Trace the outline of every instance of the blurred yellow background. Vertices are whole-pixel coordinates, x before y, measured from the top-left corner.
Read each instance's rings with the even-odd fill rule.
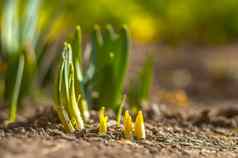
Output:
[[[127,24],[131,29],[134,38],[142,42],[155,41],[177,42],[182,41],[188,41],[208,43],[221,43],[235,40],[238,34],[238,0],[212,0],[208,1],[200,0],[126,0],[90,0],[86,1],[82,0],[54,0],[48,1],[44,0],[44,8],[41,8],[42,12],[48,12],[46,13],[41,13],[46,16],[54,14],[54,16],[65,16],[61,19],[65,25],[70,24],[72,26],[79,24],[86,30],[90,30],[95,23],[100,24],[106,24],[110,23],[115,25],[122,24]]]

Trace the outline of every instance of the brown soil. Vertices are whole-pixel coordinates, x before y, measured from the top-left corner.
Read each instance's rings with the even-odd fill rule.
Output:
[[[209,48],[201,51],[199,48],[169,48],[162,46],[155,46],[148,50],[143,47],[137,47],[134,53],[138,53],[151,51],[158,55],[158,62],[156,62],[155,85],[153,89],[152,102],[160,104],[144,110],[146,126],[146,140],[134,140],[130,141],[123,139],[120,129],[115,128],[115,121],[110,121],[108,134],[102,137],[97,134],[97,120],[96,113],[92,111],[92,120],[84,131],[78,131],[72,134],[68,134],[64,132],[53,111],[49,108],[52,104],[44,106],[30,106],[35,103],[29,103],[30,108],[26,108],[18,116],[18,122],[10,125],[6,129],[1,122],[7,117],[5,109],[0,108],[0,158],[19,157],[17,158],[45,157],[52,158],[79,157],[86,158],[103,157],[107,158],[134,157],[156,157],[165,158],[170,157],[179,158],[187,157],[198,158],[202,157],[211,158],[238,157],[238,102],[237,98],[238,78],[237,45],[232,45],[226,48],[221,47],[215,48]],[[190,106],[185,106],[181,107],[174,105],[173,101],[171,106],[167,103],[161,103],[161,98],[157,92],[161,87],[169,90],[180,89],[184,89],[188,95],[198,102],[190,102]],[[131,64],[136,66],[130,68],[129,78],[136,72],[144,56],[132,54],[134,57]]]
[[[0,128],[0,152],[1,158],[16,157],[22,157],[26,158],[35,157],[47,157],[51,158],[68,157],[116,157],[169,157],[238,157],[238,133],[236,129],[238,128],[238,109],[234,106],[219,106],[213,110],[212,105],[207,108],[204,106],[193,106],[179,109],[175,107],[171,108],[160,105],[161,112],[159,117],[146,118],[146,140],[132,141],[124,140],[122,135],[120,129],[115,128],[115,121],[109,121],[110,127],[107,136],[100,137],[97,133],[96,116],[94,111],[91,118],[94,118],[85,130],[76,132],[72,134],[66,134],[62,129],[51,109],[47,108],[33,117],[21,122],[9,125],[7,128]],[[151,116],[157,116],[150,113],[154,112],[150,110],[146,112]]]

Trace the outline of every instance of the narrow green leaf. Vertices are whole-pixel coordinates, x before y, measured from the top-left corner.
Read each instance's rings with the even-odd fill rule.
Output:
[[[150,88],[152,84],[153,76],[153,68],[154,62],[151,56],[147,57],[143,66],[135,78],[130,83],[129,89],[128,92],[128,99],[130,106],[136,110],[140,109],[143,104],[146,100],[148,100]]]
[[[129,53],[131,45],[130,40],[129,32],[127,27],[125,26],[123,26],[120,31],[119,33],[119,37],[120,37],[118,42],[119,46],[119,52],[116,57],[116,69],[118,76],[116,76],[120,79],[118,80],[122,80],[123,76],[124,77],[127,70],[128,62]]]
[[[23,76],[24,66],[24,57],[22,54],[19,59],[18,68],[16,76],[16,80],[14,84],[14,88],[13,88],[11,101],[10,105],[9,122],[15,122],[16,118],[17,107],[19,94],[21,86]]]
[[[72,55],[71,46],[67,43],[63,44],[65,45],[63,52],[63,59],[65,63],[64,76],[64,81],[66,93],[67,104],[68,103],[70,102],[70,90],[69,92],[70,87],[69,89],[70,83],[69,76],[70,72],[68,71],[70,71],[70,67],[71,67],[73,63],[72,60]]]
[[[56,85],[56,96],[55,101],[56,99],[56,104],[54,104],[54,108],[56,111],[60,120],[63,125],[65,130],[68,132],[73,132],[76,130],[71,122],[71,121],[66,108],[65,109],[66,102],[64,98],[65,98],[64,92],[63,89],[64,68],[64,64],[65,64],[63,60],[61,62],[60,68],[58,74]]]
[[[74,47],[72,47],[74,59],[73,58],[74,62],[75,63],[81,64],[80,65],[81,68],[83,63],[82,56],[82,39],[81,30],[80,26],[77,26],[75,32],[73,43],[72,46]]]
[[[72,80],[70,88],[71,93],[70,96],[70,105],[72,109],[73,114],[72,112],[71,116],[72,114],[71,118],[75,118],[76,122],[76,129],[83,129],[84,127],[83,119],[82,119],[80,110],[79,109],[75,94],[74,80],[73,71],[72,73]]]
[[[39,0],[29,0],[28,2],[27,0],[26,12],[22,19],[23,23],[23,27],[21,32],[21,36],[23,45],[28,44],[32,45],[34,47],[36,43],[37,37],[36,26],[37,28],[38,13],[40,6],[41,1]]]
[[[64,106],[56,106],[55,109],[60,120],[64,127],[64,128],[66,131],[71,133],[75,131],[75,129],[72,123],[71,122],[70,118]]]
[[[19,47],[19,37],[18,33],[19,29],[18,14],[17,16],[18,9],[17,4],[17,0],[6,0],[4,5],[3,8],[2,22],[0,23],[2,24],[1,29],[1,39],[3,50],[5,50],[6,53],[11,56],[16,54]]]
[[[115,32],[111,25],[107,25],[106,29],[102,31],[97,27],[94,32],[92,38],[92,54],[94,61],[95,69],[93,77],[92,82],[93,91],[97,92],[99,97],[95,99],[99,105],[107,105],[111,107],[116,111],[120,107],[118,107],[120,103],[124,80],[127,69],[128,56],[129,52],[129,38],[127,28],[123,27],[119,34],[115,33]]]
[[[73,60],[74,66],[76,77],[76,92],[78,93],[82,93],[84,97],[85,96],[84,83],[84,81],[82,72],[81,68],[82,70],[82,54],[81,37],[82,39],[81,35],[81,31],[80,26],[78,26],[76,27],[75,36],[73,42],[72,48],[73,56]]]
[[[126,99],[126,95],[124,95],[121,102],[118,110],[116,120],[118,129],[120,127],[121,119],[121,117],[124,105],[125,105]]]

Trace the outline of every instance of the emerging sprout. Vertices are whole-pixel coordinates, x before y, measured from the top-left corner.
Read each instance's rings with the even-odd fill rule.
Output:
[[[74,68],[72,58],[72,52],[70,44],[66,43],[65,44],[62,59],[59,72],[58,73],[58,77],[57,84],[56,88],[57,88],[55,109],[66,131],[71,132],[72,132],[77,129],[82,129],[84,128],[84,124],[77,101],[75,91],[75,87],[74,78],[75,80],[74,73]]]
[[[145,132],[144,121],[142,111],[139,111],[136,117],[135,126],[135,135],[136,139],[145,139],[146,135],[145,137]]]
[[[78,97],[78,102],[81,114],[85,122],[86,121],[89,119],[88,104],[86,100],[85,101],[86,95],[85,84],[85,80],[83,74],[82,67],[83,63],[82,56],[82,42],[81,40],[82,38],[80,26],[77,26],[76,29],[73,41],[72,47],[73,53],[72,52],[73,58],[73,62],[75,74],[76,81],[75,84],[76,90],[76,94],[80,94]]]
[[[139,72],[133,80],[129,83],[128,92],[128,102],[133,111],[138,111],[138,109],[141,109],[145,104],[146,106],[149,96],[149,94],[153,80],[153,73],[154,61],[152,57],[153,56],[148,56],[145,61],[143,66]]]
[[[94,30],[92,34],[92,50],[90,59],[89,63],[92,76],[92,78],[90,81],[92,92],[96,92],[99,97],[91,96],[93,100],[96,104],[103,105],[107,105],[115,111],[117,111],[119,108],[122,96],[122,91],[124,87],[124,82],[128,64],[128,59],[130,47],[130,43],[129,32],[125,26],[121,28],[119,32],[115,32],[115,31],[111,25],[107,25],[105,29],[101,30],[99,26],[95,26]]]
[[[17,72],[16,76],[16,80],[13,90],[13,92],[10,105],[9,120],[5,123],[7,124],[15,121],[16,120],[17,106],[18,99],[20,91],[22,80],[22,78],[24,70],[24,58],[22,55],[19,59],[18,69]]]
[[[82,118],[81,115],[80,109],[79,109],[75,94],[74,80],[72,78],[70,89],[71,90],[70,101],[71,105],[69,104],[68,106],[72,106],[67,108],[69,108],[69,112],[72,117],[73,125],[75,125],[75,128],[78,129],[83,129],[84,127],[84,123]]]
[[[79,102],[79,108],[82,115],[84,121],[88,121],[90,116],[88,109],[88,104],[86,100],[84,98],[80,97],[79,100],[78,104]]]
[[[126,95],[124,95],[122,99],[121,103],[118,110],[116,118],[116,124],[117,128],[120,128],[121,120],[122,110],[124,106],[126,99]]]
[[[131,139],[132,138],[133,130],[133,126],[132,119],[128,111],[125,111],[125,113],[123,119],[123,123],[124,127],[123,132],[126,139]]]
[[[38,41],[42,41],[38,37],[42,36],[41,32],[37,32],[37,26],[39,14],[39,9],[41,5],[41,1],[35,0],[28,1],[23,5],[17,0],[7,0],[5,1],[1,0],[0,22],[0,31],[1,33],[0,37],[1,53],[3,53],[5,61],[4,62],[6,65],[6,69],[4,73],[4,98],[5,102],[9,105],[9,114],[8,121],[6,121],[6,124],[16,121],[16,116],[18,105],[21,104],[22,98],[23,98],[31,93],[34,78],[39,67],[36,66],[40,63],[39,56],[41,55],[36,55],[36,45],[40,45]],[[19,10],[24,9],[24,13],[19,15]]]
[[[106,135],[107,131],[107,124],[108,118],[109,117],[105,116],[105,109],[106,108],[102,107],[99,113],[99,135]]]

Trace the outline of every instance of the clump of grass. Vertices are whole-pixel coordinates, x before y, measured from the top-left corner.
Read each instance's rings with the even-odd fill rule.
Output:
[[[79,93],[78,101],[79,107],[85,121],[89,118],[88,108],[88,104],[99,105],[107,105],[107,107],[112,108],[116,112],[120,113],[120,106],[124,104],[124,100],[121,104],[122,93],[123,91],[123,83],[127,69],[128,56],[129,50],[129,37],[127,29],[124,25],[117,34],[114,30],[110,25],[107,25],[106,29],[102,31],[99,26],[95,26],[94,30],[92,34],[92,49],[91,56],[89,62],[89,66],[83,65],[83,59],[81,42],[81,29],[77,25],[74,37],[72,41],[72,47],[73,53],[72,57],[74,67],[75,79],[75,89],[77,96]]]
[[[58,74],[57,84],[57,88],[55,110],[56,110],[59,117],[66,130],[67,131],[72,132],[75,130],[84,128],[84,124],[78,104],[77,100],[78,100],[76,95],[75,92],[75,73],[73,61],[73,57],[72,50],[70,44],[66,43],[65,44],[65,45],[62,56],[62,60],[60,64],[60,68]]]
[[[138,109],[140,109],[145,105],[147,101],[149,96],[149,92],[152,84],[153,78],[153,68],[154,62],[151,56],[150,56],[148,57],[147,57],[144,64],[142,68],[137,75],[136,78],[131,81],[129,85],[128,96],[128,101],[130,106],[133,110],[134,111],[138,111]]]
[[[116,111],[119,109],[122,94],[123,90],[123,86],[125,75],[127,71],[128,59],[130,44],[129,36],[127,28],[124,25],[122,28],[117,34],[111,26],[112,25],[107,25],[106,29],[102,31],[99,26],[95,26],[94,30],[92,34],[92,50],[89,71],[87,72],[91,72],[91,78],[89,82],[89,89],[91,92],[91,97],[96,105],[106,105]]]
[[[57,80],[57,92],[55,108],[62,123],[67,131],[74,132],[75,130],[84,128],[84,122],[82,118],[83,117],[85,121],[85,111],[88,116],[88,103],[96,103],[96,105],[107,104],[109,108],[117,110],[116,124],[119,129],[121,126],[121,116],[126,100],[126,94],[122,98],[123,82],[126,69],[127,71],[128,49],[129,49],[128,42],[128,34],[125,28],[118,34],[114,33],[113,29],[108,26],[105,32],[101,32],[97,26],[95,29],[93,35],[93,48],[89,66],[86,69],[82,67],[82,60],[81,33],[80,28],[78,25],[73,42],[73,48],[72,50],[70,44],[66,43],[64,49]],[[138,112],[134,127],[133,124],[132,119],[128,111],[126,111],[123,120],[123,132],[126,139],[133,139],[133,133],[136,139],[145,139],[144,119],[141,111]],[[105,108],[101,107],[99,114],[99,135],[106,135],[108,126],[108,118],[105,114]],[[143,77],[151,74],[146,71],[150,70],[146,63],[140,79],[146,79],[147,83],[149,79]],[[148,91],[148,83],[143,84],[144,91]],[[94,98],[95,90],[98,96]],[[139,96],[145,96],[144,93]],[[120,102],[118,101],[120,96]]]
[[[16,116],[17,106],[22,97],[28,94],[31,88],[33,77],[36,71],[36,61],[35,48],[37,40],[36,25],[37,24],[38,12],[40,5],[40,1],[33,0],[31,1],[27,1],[26,6],[24,7],[26,11],[20,17],[18,13],[19,3],[21,3],[16,0],[9,0],[4,3],[2,18],[1,21],[1,46],[3,54],[6,60],[6,65],[4,89],[4,96],[5,100],[9,105],[9,113],[8,122],[13,122],[16,120]]]
[[[5,103],[8,105],[9,110],[9,114],[7,123],[14,122],[16,119],[16,113],[21,104],[23,99],[27,96],[33,96],[40,90],[40,86],[46,78],[52,78],[50,71],[57,55],[52,55],[56,51],[49,51],[49,49],[56,48],[56,44],[59,40],[51,37],[52,33],[52,30],[56,30],[54,24],[59,22],[59,18],[55,18],[61,13],[51,14],[54,10],[42,8],[44,7],[42,0],[28,0],[24,1],[14,0],[3,0],[1,14],[0,18],[1,40],[0,44],[1,52],[0,56],[1,60],[1,65],[4,65],[4,69],[1,70],[0,77],[3,74],[2,82],[4,83],[3,94]],[[58,32],[53,35],[59,35],[62,34]],[[47,52],[51,52],[50,56]]]
[[[117,118],[120,122],[121,111],[125,101],[125,99],[121,102],[123,87],[123,83],[127,69],[128,56],[129,48],[129,40],[127,28],[123,27],[119,32],[120,33],[115,33],[112,27],[108,25],[104,32],[101,32],[99,27],[96,26],[92,36],[92,51],[91,56],[88,67],[83,67],[83,62],[81,40],[81,30],[79,26],[76,27],[75,35],[72,41],[72,51],[68,43],[65,47],[64,54],[68,51],[70,55],[70,66],[73,72],[69,71],[67,67],[60,71],[66,71],[71,73],[70,76],[74,74],[73,81],[65,81],[66,91],[68,94],[69,82],[74,82],[74,89],[78,106],[85,122],[89,118],[88,107],[88,103],[94,103],[94,105],[106,105],[119,113]],[[60,99],[57,99],[57,105],[70,104],[68,100],[65,104],[65,101],[60,103]],[[64,92],[58,90],[58,94],[57,98],[63,98]],[[61,86],[62,83],[58,81],[57,87]],[[65,65],[66,60],[62,61],[61,65]],[[98,97],[94,97],[94,93],[98,93]],[[59,80],[61,75],[59,74]],[[70,110],[68,107],[68,113]],[[63,124],[65,121],[62,121]]]

